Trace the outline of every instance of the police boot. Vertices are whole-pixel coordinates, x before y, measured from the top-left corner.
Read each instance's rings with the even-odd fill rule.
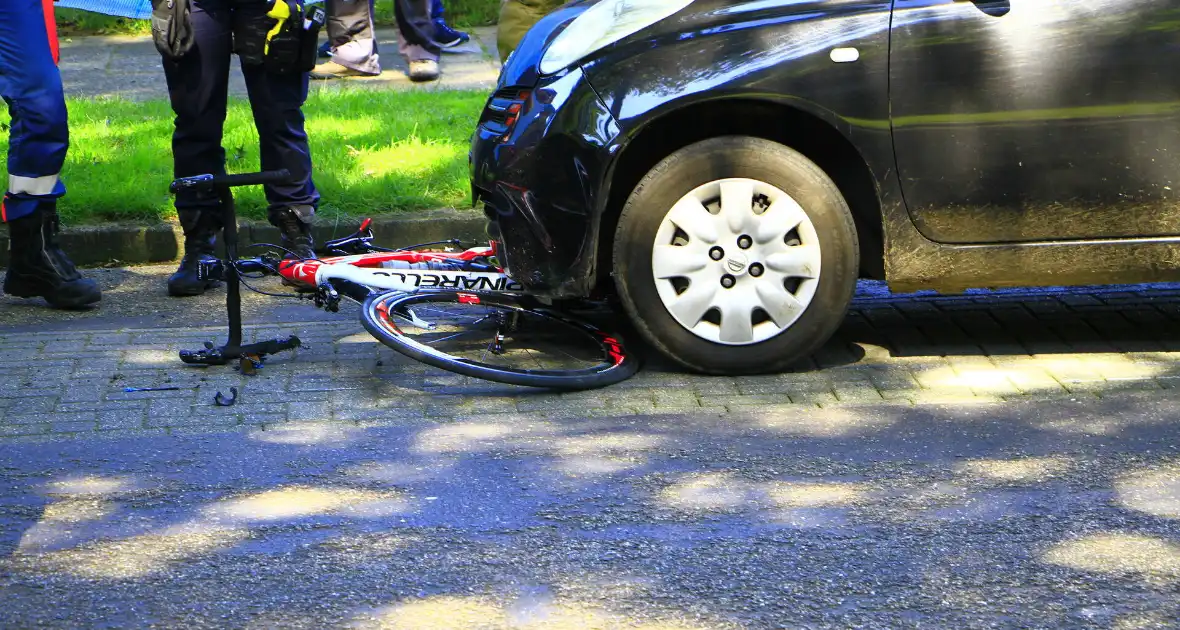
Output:
[[[314,215],[314,209],[308,205],[296,205],[270,211],[270,222],[280,230],[281,238],[281,246],[286,250],[284,258],[290,258],[311,259],[315,258],[311,228],[311,222]]]
[[[101,293],[94,281],[82,277],[77,271],[73,263],[59,247],[57,240],[60,224],[55,202],[41,202],[32,214],[8,222],[10,240],[9,263],[3,286],[4,293],[22,298],[42,297],[54,308],[77,308],[100,301]]]
[[[270,222],[279,229],[281,237],[280,245],[285,249],[284,259],[315,259],[310,223],[314,215],[314,209],[308,205],[297,205],[272,210],[268,213]],[[299,283],[290,281],[284,278],[281,283],[286,286],[295,287],[297,292],[309,292],[315,290]]]
[[[203,280],[198,277],[199,263],[204,260],[217,260],[214,254],[217,232],[221,227],[219,207],[209,209],[185,209],[178,212],[185,238],[184,247],[185,253],[176,272],[168,279],[168,291],[170,296],[194,296],[203,294],[207,290],[220,286],[220,281],[207,279]]]

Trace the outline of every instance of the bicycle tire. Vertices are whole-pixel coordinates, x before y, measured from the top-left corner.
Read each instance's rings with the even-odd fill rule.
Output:
[[[463,375],[506,384],[562,390],[582,390],[599,388],[620,382],[634,375],[639,370],[639,361],[627,351],[623,341],[619,336],[607,333],[590,323],[531,303],[527,298],[506,294],[491,294],[441,290],[407,293],[394,291],[369,296],[362,305],[360,318],[367,331],[383,344],[405,355],[428,365]],[[456,356],[418,341],[406,335],[390,315],[408,307],[432,303],[469,307],[476,306],[529,315],[560,324],[564,328],[596,343],[602,356],[600,364],[581,369],[531,369],[497,366]]]

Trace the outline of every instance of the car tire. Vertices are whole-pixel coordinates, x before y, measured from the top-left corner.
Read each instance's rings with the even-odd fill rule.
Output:
[[[623,306],[639,333],[665,356],[696,372],[733,375],[784,371],[812,353],[835,333],[846,313],[856,287],[859,265],[858,239],[851,211],[833,180],[809,158],[781,144],[754,137],[729,136],[700,141],[677,151],[653,167],[632,191],[620,215],[613,243],[613,275]]]

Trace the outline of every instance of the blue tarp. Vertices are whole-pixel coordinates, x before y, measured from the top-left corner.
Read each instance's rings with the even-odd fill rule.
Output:
[[[110,15],[139,19],[150,19],[152,8],[151,0],[60,0],[54,4],[58,7],[83,10]],[[310,0],[305,4],[316,4],[322,0]]]
[[[85,10],[109,15],[140,19],[147,19],[151,16],[152,6],[150,0],[60,0],[55,3],[55,7]]]

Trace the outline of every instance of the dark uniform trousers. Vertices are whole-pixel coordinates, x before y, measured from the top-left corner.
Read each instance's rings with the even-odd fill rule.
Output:
[[[163,60],[171,102],[176,118],[172,142],[175,177],[225,172],[225,154],[222,143],[233,41],[232,34],[236,20],[255,19],[267,12],[268,3],[255,0],[192,0],[192,22],[195,38],[193,48],[177,61]],[[308,72],[277,74],[261,66],[243,64],[242,69],[255,124],[259,135],[262,170],[288,169],[294,177],[294,183],[267,185],[265,191],[271,217],[284,208],[293,207],[302,214],[312,213],[319,202],[319,195],[312,180],[312,164],[302,109],[308,93]],[[184,192],[178,195],[175,204],[179,213],[218,206],[216,197]]]

